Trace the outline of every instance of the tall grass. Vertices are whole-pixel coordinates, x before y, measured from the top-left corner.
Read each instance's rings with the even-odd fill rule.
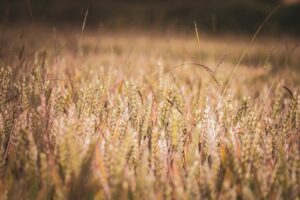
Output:
[[[282,87],[285,83],[277,82],[267,96],[262,92],[256,96],[248,97],[241,94],[252,94],[243,91],[238,94],[239,90],[254,90],[245,82],[241,82],[242,86],[236,84],[240,80],[233,80],[228,88],[228,95],[223,96],[218,86],[210,81],[211,77],[207,74],[201,77],[199,82],[189,82],[194,79],[188,76],[194,73],[193,68],[180,69],[176,72],[164,73],[167,60],[162,57],[160,64],[151,64],[153,73],[149,73],[149,68],[141,65],[132,71],[129,63],[127,68],[99,66],[93,67],[87,64],[78,69],[67,65],[63,58],[56,65],[54,60],[69,56],[66,52],[57,56],[54,53],[44,60],[37,56],[33,67],[16,68],[3,65],[0,71],[0,155],[1,160],[0,173],[0,199],[298,199],[300,194],[300,96],[297,92],[297,87],[288,89],[292,94]],[[269,89],[270,81],[256,83],[256,85]],[[249,75],[254,81],[258,69],[250,69]],[[223,83],[227,81],[221,75],[215,78]]]

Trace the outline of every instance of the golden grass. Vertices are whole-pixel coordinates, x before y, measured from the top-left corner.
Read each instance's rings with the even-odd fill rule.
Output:
[[[300,194],[300,159],[299,148],[300,134],[299,60],[300,50],[296,47],[297,39],[259,39],[249,48],[234,75],[226,93],[222,95],[230,74],[247,43],[247,39],[227,36],[215,38],[199,33],[199,44],[193,35],[185,34],[125,31],[120,33],[105,31],[92,31],[77,35],[78,31],[45,28],[25,29],[20,33],[19,28],[5,30],[1,45],[0,88],[0,199],[298,199]],[[173,67],[189,63],[195,63],[203,67],[189,66]],[[212,75],[220,84],[213,81]]]

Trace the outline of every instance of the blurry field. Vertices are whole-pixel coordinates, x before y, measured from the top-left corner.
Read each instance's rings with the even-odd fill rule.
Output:
[[[2,29],[0,36],[0,162],[0,199],[299,199],[300,184],[300,58],[299,39],[284,37],[279,38],[257,37],[253,45],[248,46],[251,36],[212,36],[199,32],[199,42],[195,34],[133,30],[120,31],[98,30],[87,30],[83,31],[65,28],[32,27]],[[247,52],[237,67],[238,61],[246,48]]]

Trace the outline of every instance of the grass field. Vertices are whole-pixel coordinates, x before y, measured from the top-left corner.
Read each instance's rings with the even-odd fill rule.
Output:
[[[251,36],[209,36],[199,31],[198,35],[185,33],[126,30],[119,31],[99,30],[76,30],[69,28],[29,27],[4,28],[0,35],[0,186],[0,199],[299,199],[300,192],[300,54],[299,39],[286,37],[279,38],[259,37],[250,45]]]

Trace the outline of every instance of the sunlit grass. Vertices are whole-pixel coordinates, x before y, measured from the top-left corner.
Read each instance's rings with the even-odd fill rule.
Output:
[[[199,47],[194,35],[174,33],[140,32],[127,31],[116,33],[105,31],[86,31],[82,36],[75,30],[46,29],[26,29],[22,32],[12,29],[4,32],[1,48],[0,91],[0,155],[1,160],[0,181],[0,198],[7,199],[243,199],[297,199],[300,194],[300,160],[299,147],[300,135],[299,52],[296,39],[258,38],[248,51],[232,79],[226,93],[222,94],[231,72],[247,44],[247,38],[227,36],[214,37],[199,33]],[[208,66],[212,73],[202,67],[187,64],[194,63]]]

